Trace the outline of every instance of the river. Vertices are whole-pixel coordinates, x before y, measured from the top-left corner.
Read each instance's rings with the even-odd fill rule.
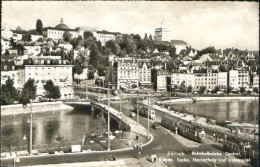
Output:
[[[74,105],[72,110],[64,110],[50,111],[38,113],[33,113],[33,141],[34,149],[56,148],[59,142],[56,138],[60,135],[62,138],[61,146],[68,146],[82,143],[85,132],[91,134],[95,132],[100,132],[99,126],[101,122],[96,118],[96,114],[91,113],[90,106]],[[11,151],[27,150],[29,142],[30,122],[30,114],[20,114],[16,115],[1,116],[1,146],[2,152]],[[111,149],[117,149],[126,144],[122,142],[127,142],[128,139],[133,139],[137,135],[131,132],[124,134],[125,141],[120,140],[122,135],[117,135],[115,139],[111,143]],[[100,150],[105,150],[106,143],[104,143],[102,147],[99,143],[89,144],[91,139],[86,139],[85,149]],[[111,120],[111,130],[118,127],[114,120]],[[146,143],[146,138],[139,136],[139,142]],[[103,132],[107,131],[106,125],[102,130]],[[103,136],[103,140],[106,140],[107,137]]]
[[[216,120],[221,121],[226,121],[226,120],[239,122],[240,123],[254,123],[255,119],[258,121],[259,119],[258,106],[259,108],[259,102],[254,100],[213,100],[209,101],[198,101],[195,103],[188,102],[172,103],[172,107],[177,109],[180,110],[185,110],[194,113],[196,113],[214,117]],[[196,112],[196,108],[197,106],[197,110]]]

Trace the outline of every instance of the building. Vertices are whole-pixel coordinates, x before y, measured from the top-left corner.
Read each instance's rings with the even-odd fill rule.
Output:
[[[170,76],[168,72],[164,70],[158,70],[156,74],[156,87],[157,91],[159,91],[163,92],[167,91],[167,77],[168,77]]]
[[[171,45],[175,47],[176,49],[176,54],[180,54],[181,50],[187,50],[188,45],[185,41],[181,40],[171,40]]]
[[[9,41],[2,38],[1,39],[1,53],[4,54],[10,47],[11,49],[11,43]]]
[[[37,96],[39,97],[43,97],[45,92],[43,86],[48,80],[52,80],[55,86],[59,86],[61,94],[62,99],[66,98],[70,98],[74,97],[73,85],[71,84],[73,83],[72,76],[72,71],[73,65],[25,65],[24,74],[24,81],[26,82],[29,78],[33,78],[34,79],[37,86]]]
[[[218,73],[194,73],[194,88],[197,89],[201,88],[202,86],[206,87],[206,89],[210,91],[214,90],[215,87],[218,86]]]
[[[250,83],[250,79],[249,72],[248,70],[230,70],[229,73],[229,86],[235,89],[237,89],[241,87],[249,88]]]
[[[71,38],[76,38],[81,35],[77,29],[70,29],[68,25],[64,24],[63,18],[61,18],[60,24],[59,24],[54,27],[47,27],[43,28],[43,31],[44,37],[50,38],[54,40],[55,41],[57,41],[63,39],[63,35],[66,31],[70,33],[71,34]]]
[[[167,26],[165,24],[161,23],[161,25],[157,28],[155,30],[154,40],[157,41],[166,41],[170,42],[171,38],[170,40],[170,31],[169,31]]]
[[[26,55],[27,54],[36,56],[40,54],[41,52],[41,46],[33,45],[29,46],[24,46],[25,50]]]
[[[171,76],[171,86],[174,87],[174,85],[180,86],[183,82],[184,83],[186,87],[191,86],[193,87],[194,85],[194,74],[186,73],[172,73]]]
[[[116,74],[116,85],[117,89],[133,89],[138,88],[139,90],[139,72],[138,63],[136,59],[122,59],[117,61]]]
[[[95,31],[93,32],[93,36],[98,40],[96,41],[100,41],[102,45],[105,45],[106,42],[110,40],[114,40],[117,38],[115,37],[122,34],[118,32],[109,32],[104,30],[102,31]]]
[[[227,88],[228,84],[228,73],[226,72],[218,72],[218,86],[221,88]]]
[[[257,87],[258,89],[259,85],[259,75],[255,74],[253,76],[253,87]]]
[[[147,60],[139,59],[138,61],[139,77],[139,82],[140,86],[144,87],[152,85],[151,84],[151,65],[150,60],[146,59]]]
[[[6,40],[10,40],[13,36],[13,32],[11,30],[4,28],[6,29],[2,29],[1,32],[1,37]]]

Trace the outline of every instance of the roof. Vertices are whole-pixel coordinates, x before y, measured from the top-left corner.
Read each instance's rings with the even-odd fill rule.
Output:
[[[64,28],[60,28],[58,27],[59,28],[54,27],[44,27],[43,30],[48,30],[49,29],[54,30],[67,31],[78,31],[75,29]]]
[[[182,44],[187,45],[187,43],[185,41],[181,40],[171,40],[171,43],[174,44]]]
[[[208,55],[213,59],[220,59],[218,55]]]
[[[56,24],[55,28],[64,29],[69,29],[68,25],[61,23],[57,25]]]
[[[97,31],[97,33],[98,33],[102,34],[100,33],[104,34],[108,34],[117,35],[122,33],[116,32],[111,32],[104,30],[100,31]]]

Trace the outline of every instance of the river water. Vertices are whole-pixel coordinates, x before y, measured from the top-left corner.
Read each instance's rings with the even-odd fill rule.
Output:
[[[259,115],[258,110],[259,104],[258,100],[220,100],[212,101],[214,100],[210,101],[198,101],[195,103],[188,102],[172,103],[171,106],[176,109],[181,110],[189,111],[189,112],[201,114],[214,117],[217,120],[221,122],[222,121],[235,121],[241,123],[254,123],[255,119],[258,121],[259,119]],[[196,110],[197,107],[197,112]]]
[[[90,106],[78,105],[74,105],[72,110],[64,110],[50,111],[38,113],[33,114],[33,144],[35,149],[57,148],[58,143],[62,146],[78,145],[82,143],[83,139],[83,135],[86,133],[90,134],[95,133],[99,133],[102,129],[103,133],[107,131],[107,125],[104,126],[103,129],[99,128],[100,123],[100,119],[97,119],[96,114],[99,112],[91,113]],[[30,125],[29,121],[30,117],[30,114],[20,114],[16,115],[12,115],[6,116],[1,117],[1,146],[2,152],[12,151],[27,150],[29,142],[30,134]],[[121,134],[117,135],[115,139],[111,140],[111,149],[117,149],[121,147],[125,147],[125,143],[129,139],[133,139],[137,135],[131,132],[123,135],[123,137]],[[105,143],[95,143],[90,145],[90,138],[86,138],[86,144],[85,149],[100,150],[105,150],[104,146],[108,145]],[[111,131],[115,130],[118,126],[115,120],[111,120]],[[147,139],[139,135],[139,142],[145,143]],[[60,144],[57,138],[59,135],[62,139],[62,142]],[[100,140],[104,141],[108,138],[105,136]],[[125,141],[119,140],[125,137]]]

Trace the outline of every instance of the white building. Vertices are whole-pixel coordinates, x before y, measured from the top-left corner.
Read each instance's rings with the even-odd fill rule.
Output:
[[[59,86],[61,94],[61,99],[68,98],[72,98],[74,95],[73,87],[72,82],[73,82],[72,77],[72,71],[73,65],[25,65],[25,72],[24,77],[25,83],[29,78],[33,78],[35,80],[37,87],[37,96],[44,96],[44,91],[45,93],[43,86],[48,80],[52,80],[55,86]]]
[[[255,74],[253,77],[253,87],[259,87],[259,75]]]
[[[87,80],[88,78],[88,68],[83,69],[83,72],[80,74],[74,74],[74,79],[83,80]]]
[[[142,59],[138,60],[139,72],[139,80],[140,86],[151,85],[151,65],[149,60],[140,60]]]
[[[171,76],[171,86],[174,87],[174,85],[180,86],[183,82],[184,83],[186,87],[191,86],[193,87],[194,85],[194,74],[186,73],[172,73]]]
[[[116,73],[117,77],[116,86],[117,84],[117,89],[123,88],[124,89],[130,89],[139,88],[139,75],[138,62],[134,59],[130,60],[124,59],[117,61],[117,71]]]
[[[167,91],[167,77],[168,77],[170,76],[168,72],[167,71],[159,70],[161,71],[157,71],[156,80],[156,85],[157,91],[163,91],[161,92]]]
[[[110,40],[114,40],[117,38],[115,37],[121,34],[117,32],[109,32],[104,30],[102,31],[97,31],[93,32],[93,36],[98,40],[96,41],[100,41],[102,45],[105,45],[106,42]]]
[[[157,28],[155,30],[154,40],[157,41],[166,41],[170,42],[171,38],[170,40],[170,32],[168,28],[165,24],[161,23],[161,25]]]
[[[197,89],[198,89],[203,86],[207,88],[206,89],[210,91],[213,90],[214,90],[215,87],[218,86],[218,73],[194,73],[194,88]]]
[[[41,38],[43,38],[43,35],[31,35],[31,40],[34,42]]]
[[[1,30],[1,37],[6,40],[10,40],[13,36],[13,32],[8,29],[5,29]]]
[[[12,47],[11,46],[11,45],[9,41],[2,38],[1,39],[1,52],[3,55],[6,51],[7,50]]]
[[[73,46],[69,43],[64,43],[66,42],[62,43],[59,43],[59,47],[64,48],[64,49],[69,51],[72,50]]]
[[[243,87],[248,88],[250,84],[250,80],[249,71],[245,70],[230,70],[229,73],[229,86],[233,88],[237,89],[241,87]]]
[[[26,50],[26,54],[31,54],[35,56],[39,55],[41,52],[41,46],[34,45],[32,46],[24,46],[25,50]]]
[[[180,54],[181,50],[187,50],[188,45],[185,41],[179,40],[171,40],[171,44],[176,48],[176,54]]]
[[[218,75],[218,86],[221,88],[227,88],[228,84],[228,73],[226,72],[219,72]]]

